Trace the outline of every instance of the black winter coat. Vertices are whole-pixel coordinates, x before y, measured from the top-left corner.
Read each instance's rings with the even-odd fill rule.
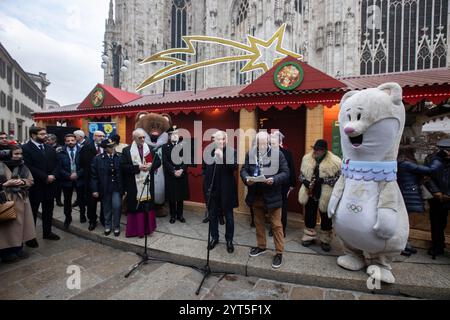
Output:
[[[44,144],[44,152],[42,152],[31,140],[22,146],[24,163],[29,169],[34,179],[34,183],[29,192],[30,201],[39,201],[50,200],[55,198],[57,184],[55,180],[53,183],[47,183],[48,175],[58,176],[57,163],[57,155],[55,150],[50,146]]]
[[[425,184],[431,193],[435,193],[440,192],[450,197],[450,159],[446,158],[444,153],[442,150],[430,158],[430,166],[436,166],[437,168],[431,175],[432,180]],[[443,203],[444,208],[450,209],[450,201],[446,201],[448,202]]]
[[[237,159],[237,154],[235,150],[226,146],[223,151],[223,159],[225,159],[223,164],[216,164],[216,169],[214,179],[214,183],[212,191],[212,197],[211,202],[214,199],[220,199],[221,206],[224,211],[238,207],[237,184],[235,176],[235,172],[238,168]],[[208,202],[208,191],[211,185],[214,171],[214,164],[209,164],[203,163],[202,168],[202,172],[204,177],[203,186],[205,197],[205,202]],[[233,153],[232,161],[228,162],[226,160],[229,153]],[[213,157],[214,153],[214,149],[211,154]]]
[[[422,197],[421,184],[421,179],[426,175],[430,175],[436,168],[417,164],[413,162],[405,160],[406,161],[399,161],[398,166],[397,181],[401,191],[408,213],[416,212],[419,213],[424,213],[424,205]]]
[[[293,158],[291,151],[288,150],[282,147],[281,146],[280,150],[283,154],[287,162],[289,170],[289,178],[288,183],[284,184],[282,188],[283,193],[286,194],[289,190],[289,188],[296,188],[297,178],[295,171],[295,168]]]
[[[242,167],[240,173],[242,180],[248,187],[248,191],[246,199],[247,205],[251,207],[255,200],[257,188],[261,189],[265,205],[268,209],[282,208],[282,186],[289,183],[289,176],[290,174],[287,162],[282,152],[279,152],[278,163],[278,170],[276,174],[272,175],[266,175],[265,173],[266,178],[273,178],[275,182],[271,185],[267,185],[262,183],[256,183],[251,186],[247,185],[247,177],[252,177],[256,169],[256,165],[249,162],[249,153],[246,154],[245,163]],[[270,162],[264,164],[263,173],[264,175],[264,167],[270,167]],[[269,151],[268,157],[272,156],[270,151]]]
[[[171,154],[174,147],[174,145],[170,142],[162,146],[162,151],[165,180],[165,201],[178,201],[185,200],[189,199],[189,191],[188,174],[187,170],[188,166],[184,163],[176,164],[172,160]],[[184,170],[180,177],[175,177],[175,171],[180,169]],[[184,152],[181,150],[179,154],[182,158]]]

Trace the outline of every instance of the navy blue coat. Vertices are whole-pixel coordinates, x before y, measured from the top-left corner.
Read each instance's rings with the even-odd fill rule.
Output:
[[[70,160],[70,156],[68,152],[66,147],[63,147],[61,151],[57,154],[58,164],[58,172],[59,178],[63,187],[69,187],[73,185],[74,181],[70,180],[71,170]],[[75,161],[76,171],[78,178],[76,181],[76,187],[80,187],[84,186],[85,181],[84,180],[84,170],[80,163],[80,152],[81,148],[76,145]]]
[[[431,166],[435,165],[438,168],[431,175],[431,179],[426,185],[431,193],[436,193],[440,192],[445,195],[450,196],[450,159],[446,158],[442,151],[441,151],[436,154],[432,156],[430,162]],[[450,210],[450,201],[448,201],[443,203],[443,207]]]
[[[91,185],[90,185],[92,193],[97,192],[100,194],[100,197],[105,194],[109,192],[108,188],[111,184],[111,178],[108,155],[105,152],[98,155],[93,159],[91,167]],[[122,195],[124,193],[123,180],[121,165],[122,153],[115,153],[114,158],[114,165],[116,169],[116,174],[119,191]]]
[[[398,168],[397,181],[403,196],[403,197],[408,213],[414,212],[423,213],[424,211],[424,205],[422,197],[421,184],[421,179],[426,175],[430,175],[436,168],[436,164],[434,167],[430,167],[418,164],[411,161],[404,160],[406,161],[398,161]]]

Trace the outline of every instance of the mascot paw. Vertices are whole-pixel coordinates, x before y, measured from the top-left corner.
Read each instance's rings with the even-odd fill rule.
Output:
[[[369,276],[374,279],[385,283],[391,284],[395,283],[395,279],[391,271],[387,269],[377,265],[370,265],[367,269],[366,271]]]
[[[381,238],[386,240],[392,238],[396,232],[397,226],[397,214],[394,210],[387,208],[379,208],[378,211],[377,221],[373,229],[376,235]]]
[[[331,219],[335,214],[340,198],[336,197],[337,196],[332,195],[329,202],[328,207],[327,213],[328,211],[328,217]]]
[[[366,265],[364,259],[356,256],[350,255],[346,255],[338,257],[337,262],[338,265],[345,269],[353,271],[357,271],[363,269]]]

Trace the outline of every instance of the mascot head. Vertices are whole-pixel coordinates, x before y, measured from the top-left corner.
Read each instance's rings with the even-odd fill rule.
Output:
[[[402,101],[402,88],[396,83],[385,83],[376,88],[372,88],[359,91],[351,91],[346,93],[343,97],[340,104],[339,121],[341,140],[341,144],[344,158],[359,161],[392,161],[396,160],[400,141],[404,127],[405,119],[405,110]]]
[[[147,133],[146,142],[148,145],[155,147],[159,146],[167,142],[168,136],[166,132],[170,126],[169,122],[166,118],[161,115],[155,113],[141,112],[136,116],[136,121],[135,128],[141,128]]]

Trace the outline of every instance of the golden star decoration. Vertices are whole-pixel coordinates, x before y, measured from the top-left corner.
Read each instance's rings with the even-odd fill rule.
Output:
[[[172,76],[204,67],[226,63],[241,61],[248,61],[239,71],[246,72],[261,69],[265,72],[270,69],[266,62],[261,62],[257,63],[258,59],[262,57],[259,47],[269,50],[276,41],[275,51],[275,55],[281,55],[282,57],[272,60],[272,66],[287,56],[290,56],[298,59],[302,59],[302,55],[296,53],[283,48],[282,44],[286,26],[284,23],[271,37],[270,39],[265,41],[250,35],[247,36],[248,45],[237,42],[232,40],[208,36],[183,36],[182,39],[188,47],[168,49],[155,54],[143,60],[141,64],[156,62],[170,63],[168,65],[161,68],[154,73],[137,87],[136,92],[152,84]],[[196,56],[196,51],[193,42],[200,43],[209,43],[221,45],[236,49],[243,50],[245,54],[214,58],[190,64],[186,61],[179,58],[182,55]]]

